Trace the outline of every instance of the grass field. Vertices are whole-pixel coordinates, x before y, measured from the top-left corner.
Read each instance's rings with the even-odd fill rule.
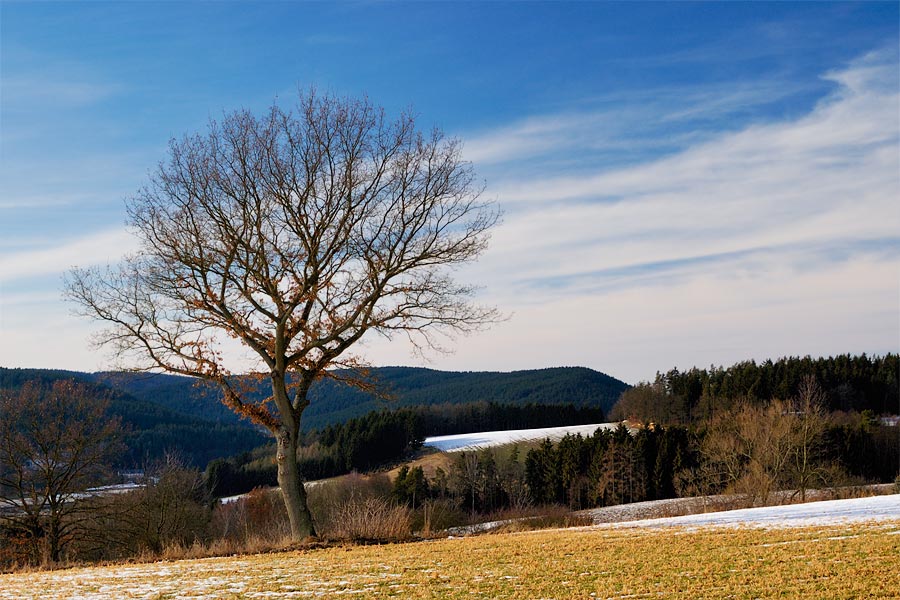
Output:
[[[619,530],[594,528],[513,533],[380,546],[351,546],[248,556],[77,569],[0,576],[0,599],[112,598],[293,598],[338,596],[428,598],[900,598],[900,520],[895,522],[794,529]]]

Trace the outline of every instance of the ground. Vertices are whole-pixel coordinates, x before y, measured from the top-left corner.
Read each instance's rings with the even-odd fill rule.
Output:
[[[350,546],[247,556],[87,568],[0,576],[0,600],[28,598],[59,599],[141,598],[146,599],[183,598],[228,599],[356,596],[419,598],[770,598],[897,598],[900,593],[900,514],[895,511],[900,495],[880,501],[884,513],[864,522],[843,518],[872,508],[853,500],[838,504],[820,503],[816,514],[843,512],[844,516],[815,526],[794,526],[790,519],[774,520],[775,509],[767,509],[771,518],[764,526],[739,526],[734,522],[640,527],[598,526],[575,529],[500,534],[379,546]]]

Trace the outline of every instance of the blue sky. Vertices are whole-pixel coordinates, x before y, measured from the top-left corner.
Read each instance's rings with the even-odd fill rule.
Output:
[[[0,365],[97,370],[111,363],[87,342],[94,325],[77,317],[60,298],[61,276],[69,267],[113,262],[134,245],[124,226],[124,199],[140,187],[149,169],[165,156],[168,138],[203,129],[209,119],[242,106],[260,111],[274,101],[288,106],[298,87],[313,86],[342,95],[366,95],[392,113],[412,107],[423,129],[436,125],[465,142],[465,153],[506,215],[486,256],[458,276],[483,287],[480,298],[501,308],[510,318],[490,330],[449,343],[455,353],[431,355],[428,366],[446,369],[501,370],[584,364],[634,383],[658,371],[788,355],[897,352],[900,347],[900,73],[898,3],[258,3],[218,2],[1,3],[0,18]],[[363,351],[374,364],[421,364],[402,343],[372,339]]]

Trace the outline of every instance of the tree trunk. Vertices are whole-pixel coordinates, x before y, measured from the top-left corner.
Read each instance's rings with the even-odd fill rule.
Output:
[[[61,535],[59,519],[57,515],[53,514],[51,517],[48,535],[49,557],[51,563],[55,564],[60,561],[61,551]]]
[[[307,505],[307,499],[303,482],[300,476],[297,460],[297,436],[293,434],[283,426],[277,435],[277,449],[276,458],[278,469],[278,479],[291,527],[291,535],[293,542],[302,541],[316,535],[315,529]]]

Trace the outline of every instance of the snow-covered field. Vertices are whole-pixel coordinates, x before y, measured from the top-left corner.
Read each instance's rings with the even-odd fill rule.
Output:
[[[592,435],[597,429],[615,429],[620,423],[604,423],[597,424],[517,430],[484,432],[428,437],[423,445],[447,452],[472,450],[521,442],[527,442],[549,438],[553,441],[559,440],[568,434],[580,434],[584,436]]]

